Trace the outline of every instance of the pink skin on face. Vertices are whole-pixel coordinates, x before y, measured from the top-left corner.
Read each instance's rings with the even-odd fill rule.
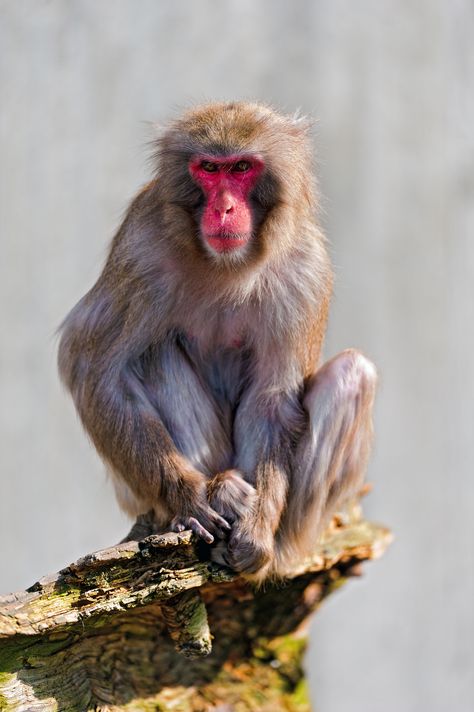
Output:
[[[262,157],[251,155],[237,155],[218,157],[200,155],[193,157],[189,165],[189,170],[193,179],[202,189],[206,197],[206,202],[200,224],[202,236],[213,251],[219,253],[235,251],[247,244],[252,234],[252,211],[249,202],[249,196],[264,168]]]

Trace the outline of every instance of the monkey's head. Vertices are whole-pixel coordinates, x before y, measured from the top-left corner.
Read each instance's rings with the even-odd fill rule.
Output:
[[[182,243],[193,239],[196,252],[220,265],[235,265],[254,262],[290,242],[301,221],[314,211],[314,198],[311,156],[307,138],[308,124],[300,119],[281,115],[265,105],[235,102],[211,104],[191,109],[171,125],[158,141],[158,184],[166,213],[174,227],[175,239]]]

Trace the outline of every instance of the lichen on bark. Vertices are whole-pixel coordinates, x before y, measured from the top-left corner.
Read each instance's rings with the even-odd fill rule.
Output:
[[[146,521],[139,522],[121,544],[86,556],[54,575],[46,577],[25,591],[0,598],[0,710],[7,712],[62,711],[69,712],[110,711],[247,712],[309,712],[302,660],[306,644],[305,623],[321,601],[350,576],[358,574],[361,561],[379,557],[391,539],[387,529],[363,520],[356,506],[347,517],[334,520],[310,559],[297,565],[288,579],[256,589],[236,573],[210,562],[190,533],[149,535]]]

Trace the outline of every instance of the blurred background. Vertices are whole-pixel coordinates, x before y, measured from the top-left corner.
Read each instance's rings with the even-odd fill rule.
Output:
[[[474,6],[471,0],[359,0],[194,0],[102,0],[48,1],[0,0],[0,238],[0,368],[0,593],[19,589],[87,552],[115,543],[128,529],[99,463],[57,378],[55,330],[66,313],[98,277],[108,243],[131,196],[150,175],[147,143],[153,136],[151,122],[166,120],[186,105],[206,99],[256,98],[293,113],[298,107],[315,118],[315,143],[326,227],[338,276],[325,355],[352,345],[360,348],[377,363],[382,377],[376,412],[376,446],[368,478],[376,485],[365,506],[367,516],[392,526],[397,540],[382,561],[365,566],[365,576],[331,598],[315,619],[307,662],[317,712],[471,712],[474,708],[474,444],[473,291],[474,267]]]

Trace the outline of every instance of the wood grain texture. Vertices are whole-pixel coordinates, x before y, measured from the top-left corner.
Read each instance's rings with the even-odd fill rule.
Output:
[[[309,710],[301,659],[306,645],[304,622],[326,596],[352,575],[359,575],[359,562],[379,557],[391,540],[388,529],[361,519],[357,506],[345,519],[335,519],[311,558],[295,567],[290,579],[257,590],[229,569],[210,562],[190,532],[150,535],[139,541],[127,538],[120,544],[86,556],[52,576],[45,577],[26,590],[0,598],[0,709],[4,712],[114,710],[164,710],[242,712],[249,710]],[[147,532],[146,520],[133,527],[131,534]]]

